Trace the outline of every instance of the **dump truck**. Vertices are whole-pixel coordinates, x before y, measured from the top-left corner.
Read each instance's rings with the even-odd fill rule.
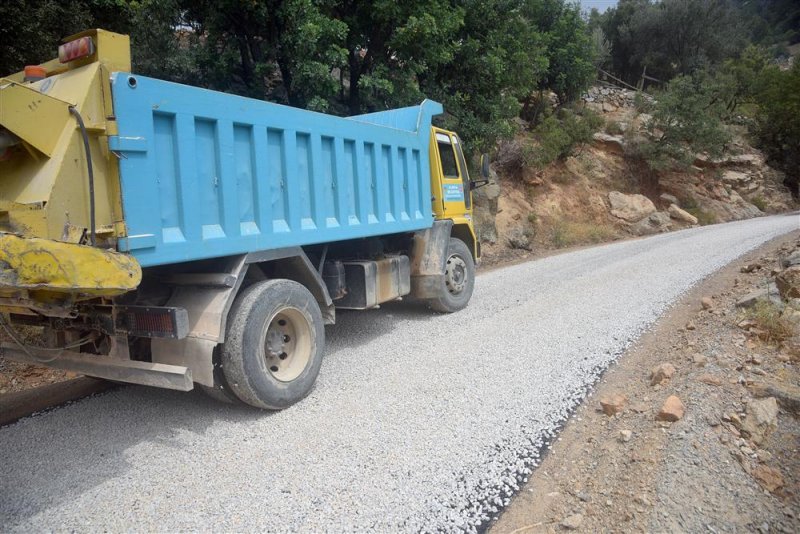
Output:
[[[132,74],[129,37],[98,29],[67,37],[58,49],[58,58],[0,79],[0,329],[3,357],[111,380],[186,391],[198,387],[216,399],[280,410],[306,397],[318,376],[324,351],[326,325],[334,324],[337,310],[368,310],[404,297],[424,301],[436,312],[456,312],[466,306],[472,294],[480,248],[472,223],[472,189],[486,183],[489,161],[482,161],[481,180],[470,181],[461,141],[455,133],[431,125],[433,117],[444,112],[441,104],[427,100],[416,106],[343,118]]]

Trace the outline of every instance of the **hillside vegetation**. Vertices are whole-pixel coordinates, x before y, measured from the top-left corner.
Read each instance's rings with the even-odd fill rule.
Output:
[[[95,26],[132,35],[134,71],[147,75],[340,115],[348,115],[416,104],[426,97],[443,102],[446,113],[437,119],[439,125],[459,131],[474,162],[480,152],[492,153],[502,190],[481,193],[484,240],[525,243],[534,226],[550,218],[557,245],[604,240],[619,233],[575,216],[613,210],[608,197],[610,189],[645,195],[656,205],[668,189],[682,210],[693,213],[700,224],[726,219],[725,210],[675,186],[677,176],[692,187],[717,193],[706,198],[735,206],[740,184],[731,173],[723,185],[722,174],[743,169],[715,167],[713,172],[697,164],[698,155],[709,161],[726,160],[744,153],[759,161],[759,183],[782,186],[797,197],[800,177],[800,63],[790,56],[800,48],[800,4],[792,0],[624,0],[605,12],[581,12],[578,4],[559,0],[428,0],[424,2],[309,0],[77,0],[67,3],[47,0],[16,0],[0,3],[0,72],[8,73],[53,57],[59,38]],[[625,117],[613,117],[618,106],[594,100],[588,89],[597,83],[628,88]],[[791,205],[760,190],[744,192],[749,216]],[[563,210],[559,216],[538,182],[559,190],[581,210]],[[492,234],[506,226],[497,202],[516,205],[515,215],[525,222],[513,225],[511,237]],[[597,198],[581,195],[574,183],[599,191]],[[621,139],[598,140],[597,133]]]

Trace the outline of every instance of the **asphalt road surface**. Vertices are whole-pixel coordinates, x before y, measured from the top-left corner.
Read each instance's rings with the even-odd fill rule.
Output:
[[[495,515],[535,464],[542,448],[606,367],[688,288],[717,269],[768,240],[800,227],[800,218],[794,214],[695,229],[602,246],[499,269],[480,275],[470,307],[455,315],[437,315],[401,302],[375,311],[340,313],[338,325],[327,328],[328,348],[316,389],[303,403],[274,414],[219,404],[193,392],[188,394],[137,387],[122,388],[0,429],[0,524],[5,531],[79,530],[305,530],[473,530]]]

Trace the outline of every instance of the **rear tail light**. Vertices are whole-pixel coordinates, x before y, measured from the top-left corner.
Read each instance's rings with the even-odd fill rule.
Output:
[[[115,327],[118,332],[124,332],[131,336],[182,339],[188,334],[188,314],[187,309],[176,307],[139,306],[132,305],[128,306],[116,306],[115,310],[116,314]]]
[[[59,46],[58,53],[59,62],[63,64],[81,58],[91,56],[95,51],[94,41],[88,35],[75,40],[71,41]]]

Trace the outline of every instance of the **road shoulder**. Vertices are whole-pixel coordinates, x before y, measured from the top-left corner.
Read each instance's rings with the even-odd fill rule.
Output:
[[[791,341],[780,343],[766,337],[758,325],[742,324],[747,312],[735,305],[742,296],[768,282],[777,270],[779,257],[800,246],[800,232],[794,232],[765,244],[719,271],[691,290],[606,372],[593,391],[571,417],[539,467],[490,530],[499,533],[578,531],[728,531],[795,532],[800,530],[800,460],[800,423],[791,407],[793,387],[800,383],[800,353]],[[760,415],[752,412],[765,407],[768,413],[775,397],[778,403],[777,417],[753,426]],[[679,398],[684,414],[660,413],[669,397]],[[671,376],[650,377],[660,365],[662,374]],[[678,417],[675,422],[657,420]]]

